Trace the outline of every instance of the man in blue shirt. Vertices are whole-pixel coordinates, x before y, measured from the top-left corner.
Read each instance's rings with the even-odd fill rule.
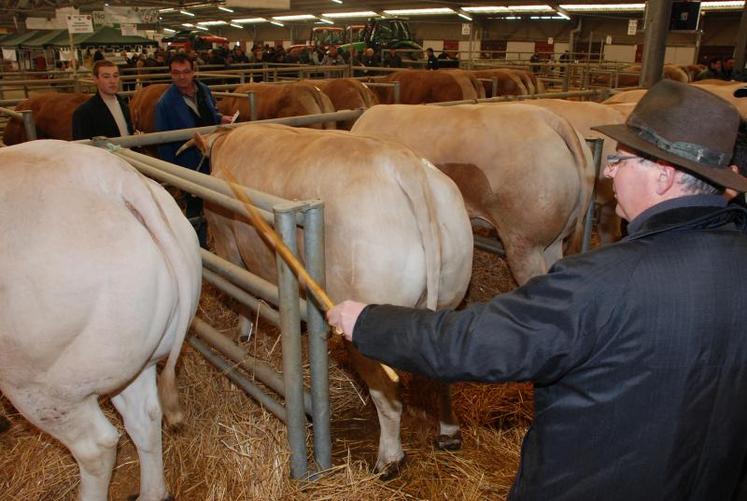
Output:
[[[195,78],[192,59],[183,54],[177,54],[171,59],[169,66],[173,84],[163,93],[156,106],[155,121],[156,131],[164,131],[230,123],[231,117],[221,115],[217,110],[215,100],[207,86]],[[204,173],[210,173],[209,162],[196,148],[190,148],[177,157],[176,152],[184,142],[173,142],[159,145],[158,150],[159,157],[163,160]],[[201,219],[203,203],[201,199],[187,194],[186,216],[196,224],[196,229],[202,246],[206,245],[206,226]],[[200,219],[196,223],[195,218]]]

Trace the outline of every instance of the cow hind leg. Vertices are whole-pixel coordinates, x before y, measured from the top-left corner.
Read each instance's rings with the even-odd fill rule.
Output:
[[[400,425],[402,410],[402,405],[399,395],[398,384],[389,379],[380,363],[365,357],[356,350],[351,348],[351,355],[355,368],[367,385],[378,414],[380,429],[378,453],[374,471],[381,474],[381,478],[386,479],[395,477],[404,463],[405,455],[401,447],[400,432]]]
[[[156,369],[155,364],[147,367],[122,391],[112,398],[112,402],[124,421],[125,428],[137,449],[140,465],[140,490],[139,501],[161,501],[169,498],[164,476],[163,468],[161,427],[162,415],[156,383]]]
[[[435,443],[436,447],[440,450],[457,450],[461,448],[462,444],[461,434],[459,428],[458,422],[453,411],[451,396],[451,386],[447,384],[438,382],[437,388],[439,399],[439,434]]]
[[[99,406],[96,395],[91,395],[82,401],[73,403],[64,401],[49,395],[45,398],[40,395],[34,395],[33,403],[13,400],[14,405],[35,425],[64,444],[74,456],[79,466],[80,476],[79,499],[83,501],[106,501],[109,484],[116,457],[116,447],[119,437],[117,430],[107,419]]]
[[[544,253],[540,248],[527,243],[513,242],[509,239],[502,238],[506,255],[506,259],[510,269],[518,285],[523,285],[532,277],[546,273],[548,268]]]

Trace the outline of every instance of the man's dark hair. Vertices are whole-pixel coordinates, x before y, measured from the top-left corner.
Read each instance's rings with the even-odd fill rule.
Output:
[[[105,59],[102,59],[95,62],[92,69],[92,72],[95,77],[98,77],[100,68],[105,67],[117,67],[114,63]]]
[[[193,62],[186,54],[176,53],[169,61],[169,70],[172,70],[172,63],[188,63],[191,69],[194,69]]]

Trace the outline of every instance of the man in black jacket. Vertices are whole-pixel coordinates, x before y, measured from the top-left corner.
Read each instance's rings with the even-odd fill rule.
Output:
[[[697,87],[666,79],[649,89],[624,124],[596,128],[618,142],[618,152],[608,158],[605,174],[613,180],[618,214],[629,221],[628,236],[618,243],[557,262],[546,275],[535,277],[522,287],[460,311],[431,311],[345,301],[328,312],[330,324],[340,327],[361,353],[390,365],[446,381],[532,381],[535,386],[535,419],[523,443],[521,463],[509,500],[747,500],[747,335],[747,210],[726,203],[726,195],[747,191],[747,181],[730,162],[741,117],[733,105]]]
[[[128,107],[124,99],[117,95],[119,80],[119,71],[116,65],[106,59],[95,62],[93,69],[93,78],[98,90],[94,96],[76,109],[73,115],[73,136],[75,140],[92,138],[98,136],[113,137],[126,136],[133,133]]]

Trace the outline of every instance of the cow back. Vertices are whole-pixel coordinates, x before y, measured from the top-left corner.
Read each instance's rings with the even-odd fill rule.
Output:
[[[155,114],[156,106],[160,98],[171,84],[153,84],[138,89],[130,100],[129,107],[133,128],[146,133],[155,132]]]
[[[36,129],[38,139],[54,139],[73,140],[72,125],[72,119],[74,111],[91,97],[91,94],[73,93],[44,93],[35,95],[23,101],[16,106],[16,111],[31,110]],[[3,142],[8,145],[18,144],[27,141],[25,130],[22,121],[12,118],[6,126],[3,138]]]
[[[350,78],[339,78],[341,79],[313,80],[308,82],[318,87],[330,100],[335,111],[345,110],[366,109],[378,103],[378,99],[372,91],[359,80]],[[349,130],[351,128],[354,121],[337,122],[338,128]]]

